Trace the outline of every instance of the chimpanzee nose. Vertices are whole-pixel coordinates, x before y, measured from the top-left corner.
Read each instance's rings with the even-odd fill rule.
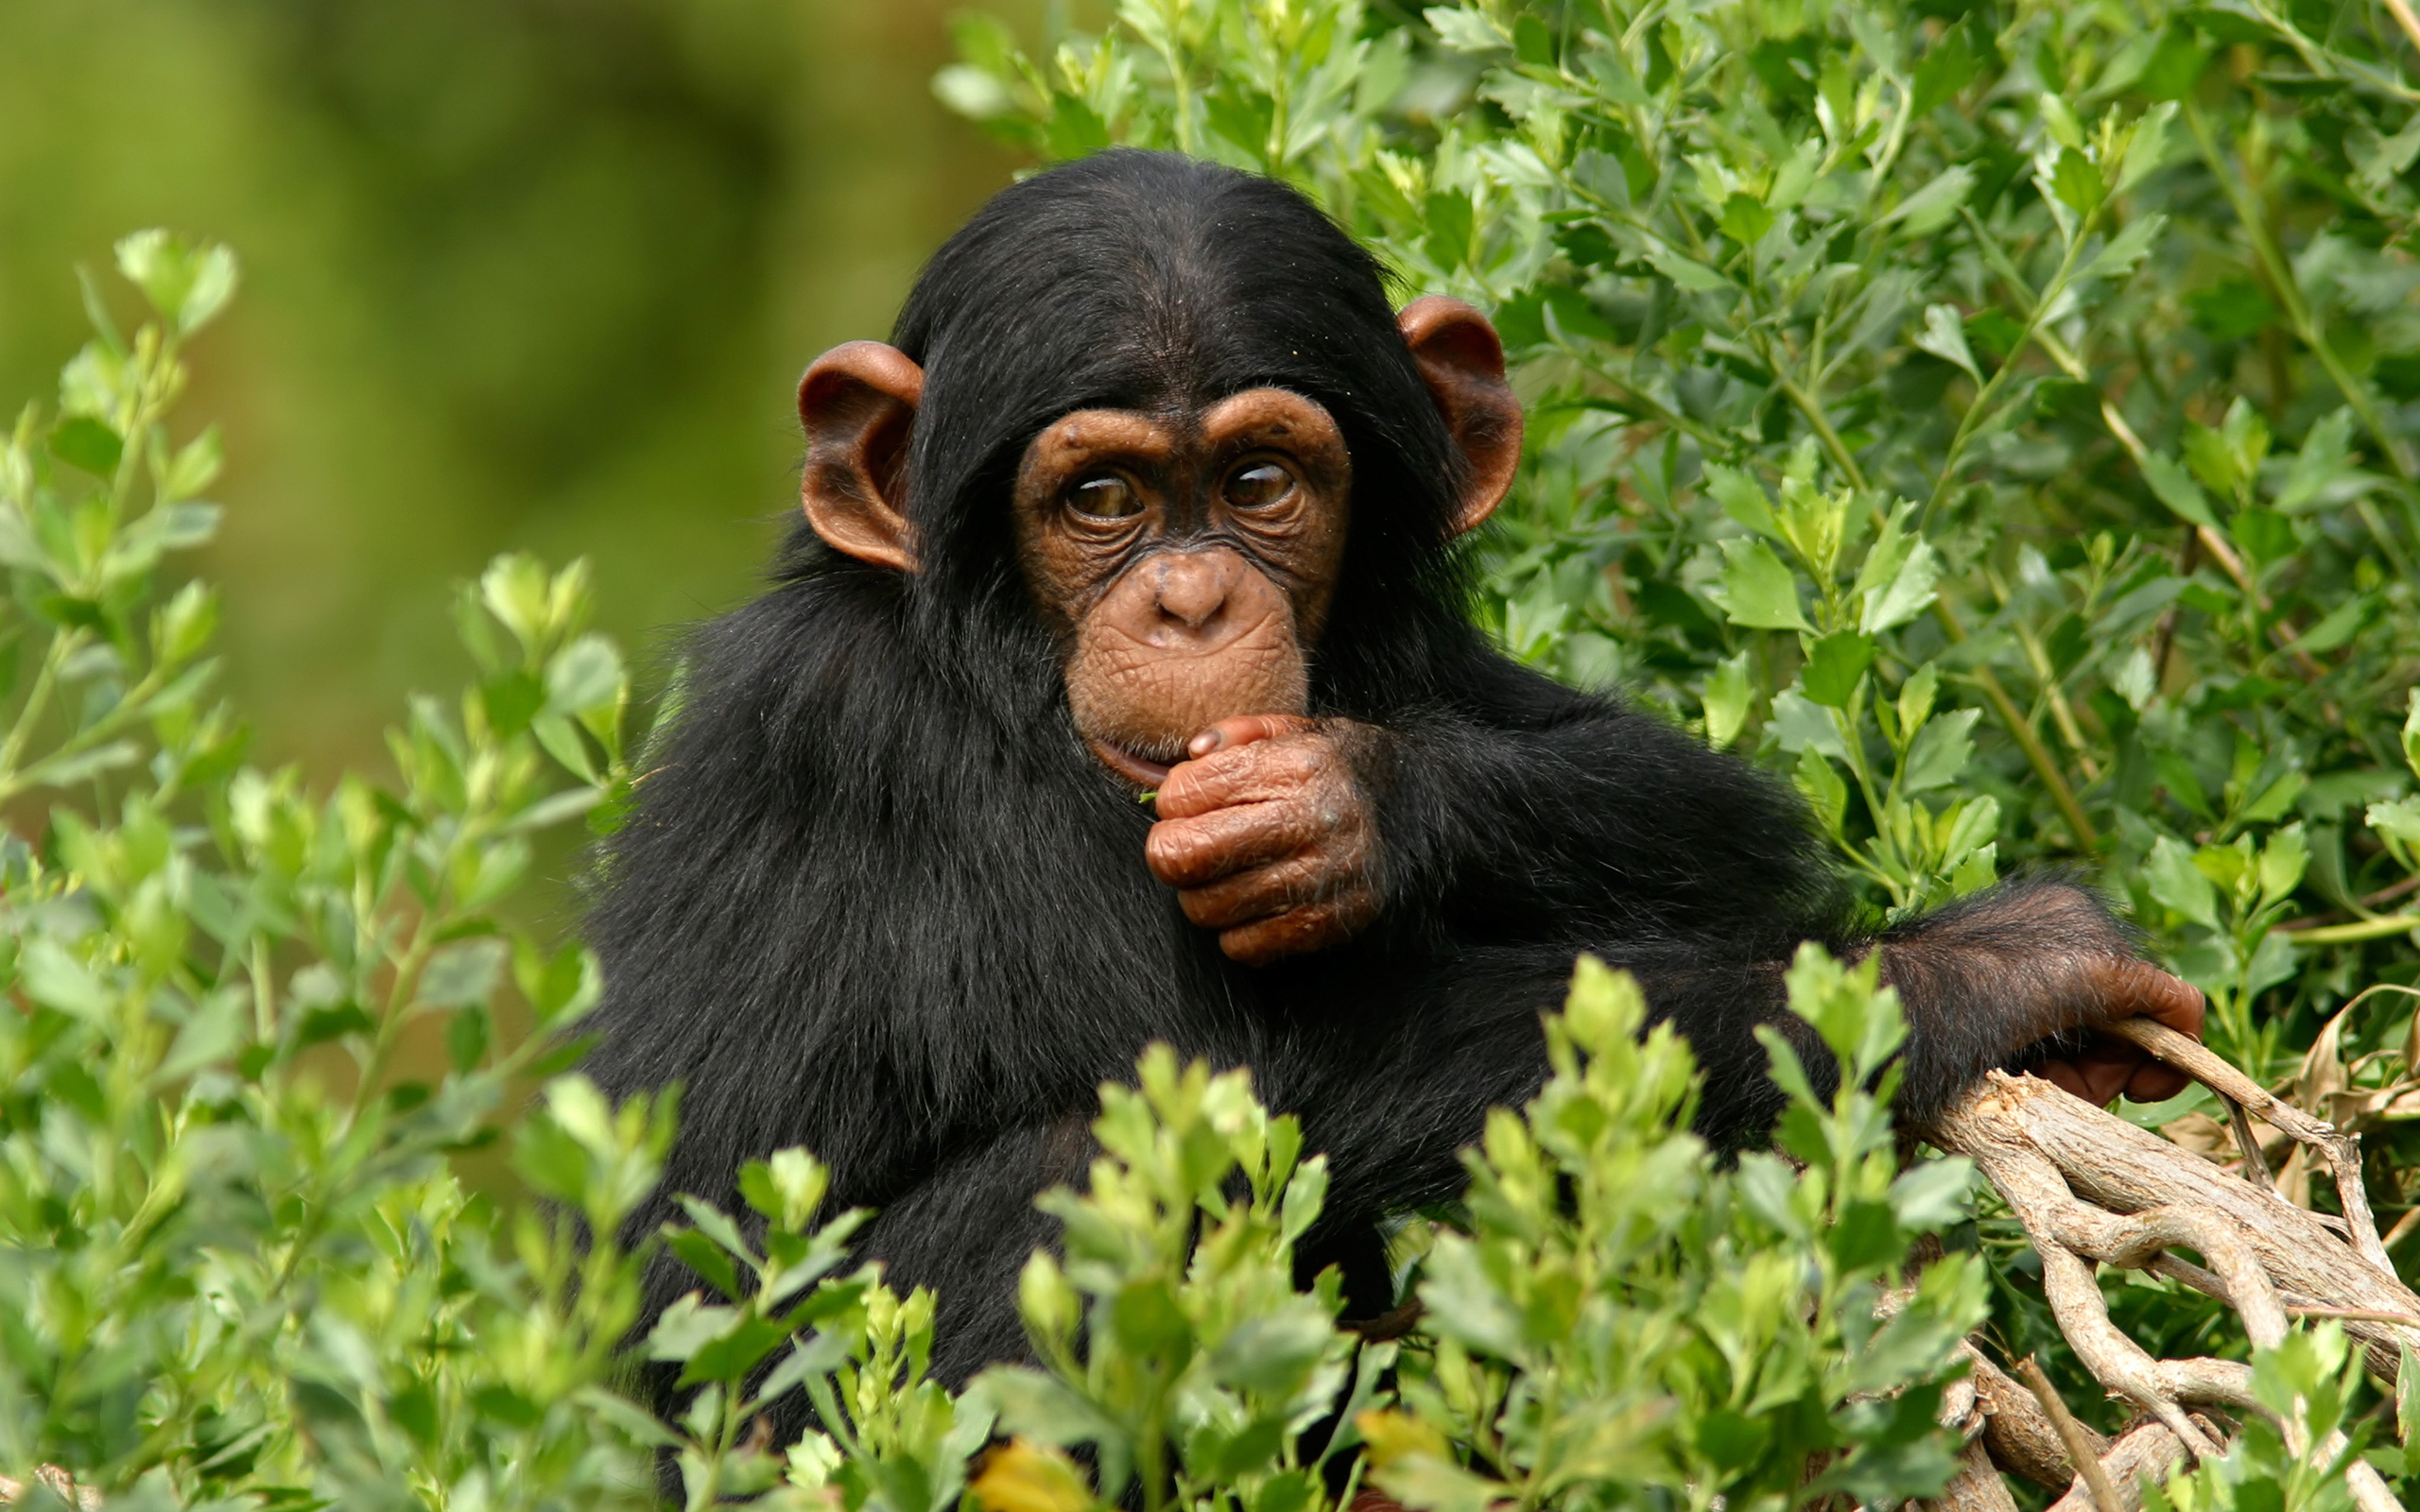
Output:
[[[1197,634],[1212,628],[1234,593],[1245,566],[1233,551],[1223,549],[1208,552],[1188,552],[1164,557],[1156,565],[1156,605],[1162,618]]]

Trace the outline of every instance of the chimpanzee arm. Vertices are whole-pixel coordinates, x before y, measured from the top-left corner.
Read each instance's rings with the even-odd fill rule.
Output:
[[[1653,717],[1610,700],[1542,688],[1502,720],[1443,711],[1359,730],[1344,747],[1374,813],[1384,917],[1390,933],[1506,941],[1583,921],[1651,946],[1665,939],[1707,948],[1725,941],[1752,959],[1774,959],[1802,938],[1837,936],[1849,904],[1795,794],[1768,776]],[[1530,695],[1526,676],[1509,691]]]
[[[1372,731],[1355,759],[1375,812],[1384,902],[1376,943],[1465,951],[1472,945],[1526,942],[1592,950],[1640,977],[1652,1011],[1687,1034],[1708,1076],[1700,1127],[1725,1144],[1756,1138],[1780,1107],[1754,1027],[1771,1022],[1789,1035],[1817,1075],[1830,1077],[1829,1056],[1786,1009],[1782,975],[1800,940],[1814,939],[1848,959],[1882,946],[1884,979],[1898,989],[1910,1030],[1898,1105],[1904,1116],[1926,1117],[1988,1068],[2088,1053],[2087,1076],[2062,1062],[2048,1069],[2075,1090],[2166,1096],[2174,1077],[2136,1067],[2137,1052],[2089,1048],[2095,1028],[2139,1012],[2197,1028],[2200,995],[2138,960],[2131,936],[2090,893],[2058,879],[2014,882],[1877,935],[1861,930],[1794,798],[1763,775],[1656,721],[1605,701],[1563,695],[1547,717],[1502,727],[1445,716]]]

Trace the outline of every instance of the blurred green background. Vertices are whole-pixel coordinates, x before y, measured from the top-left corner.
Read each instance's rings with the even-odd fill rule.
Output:
[[[0,399],[43,397],[86,329],[72,267],[108,268],[114,237],[153,223],[233,243],[245,261],[245,286],[232,314],[197,347],[195,390],[180,414],[223,424],[231,466],[216,490],[228,521],[201,571],[225,586],[229,690],[256,729],[256,761],[302,760],[316,778],[382,758],[380,733],[410,690],[458,687],[462,670],[446,612],[448,586],[508,547],[594,560],[608,628],[647,662],[675,627],[744,598],[796,496],[795,376],[826,345],[885,333],[920,262],[1014,164],[931,96],[928,78],[949,58],[944,0],[0,0]],[[984,8],[1038,31],[1039,3]]]

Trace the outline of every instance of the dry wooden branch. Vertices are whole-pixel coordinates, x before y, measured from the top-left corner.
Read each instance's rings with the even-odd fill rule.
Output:
[[[2052,1422],[2072,1463],[2077,1467],[2079,1479],[2099,1512],[2125,1512],[2100,1455],[2101,1452],[2092,1441],[2083,1424],[2072,1414],[2036,1360],[2030,1356],[2019,1363],[2023,1379]]]
[[[1970,1378],[1983,1419],[1980,1437],[1995,1463],[2005,1470],[2054,1490],[2069,1486],[2077,1472],[2058,1432],[2031,1392],[2002,1370],[1970,1342],[1962,1348],[1970,1363]],[[2089,1437],[2095,1456],[2107,1452],[2108,1442],[2086,1425],[2078,1424]]]
[[[2042,1261],[2045,1295],[2076,1356],[2105,1388],[2133,1401],[2152,1418],[2114,1444],[2046,1445],[2040,1423],[1994,1401],[1995,1383],[1979,1373],[1976,1400],[1987,1418],[1979,1440],[2004,1469],[2058,1486],[2082,1469],[2061,1504],[2068,1512],[2135,1512],[2143,1476],[2162,1477],[2184,1456],[2218,1453],[2220,1435],[2188,1408],[2206,1405],[2267,1414],[2251,1391],[2249,1366],[2219,1359],[2155,1360],[2111,1321],[2094,1266],[2103,1263],[2167,1275],[2230,1304],[2255,1345],[2273,1346],[2286,1336],[2289,1314],[2333,1318],[2366,1343],[2369,1366],[2391,1381],[2404,1343],[2420,1349],[2420,1297],[2399,1281],[2380,1245],[2361,1184],[2358,1139],[2281,1101],[2190,1039],[2136,1020],[2119,1027],[2125,1036],[2211,1087],[2235,1108],[2248,1180],[2037,1079],[1993,1074],[1921,1133],[1938,1147],[1972,1158],[2021,1222]],[[2311,1152],[2330,1169],[2344,1212],[2339,1221],[2293,1205],[2269,1180],[2243,1115],[2256,1116]],[[2401,1507],[2374,1469],[2358,1463],[2347,1470],[2347,1485],[2364,1512]],[[2298,1452],[2299,1424],[2280,1423]],[[2197,1252],[2200,1265],[2176,1256],[2177,1247]]]
[[[1979,1438],[1965,1447],[1958,1473],[1938,1496],[1922,1503],[1930,1512],[2018,1512],[2007,1484]]]
[[[2165,1423],[2142,1422],[2120,1436],[2099,1462],[2119,1512],[2140,1512],[2144,1501],[2142,1488],[2146,1482],[2160,1483],[2187,1457],[2186,1446]],[[2081,1481],[2050,1507],[2052,1512],[2094,1512],[2095,1497]],[[2196,1424],[2214,1437],[2216,1429],[2204,1419]]]

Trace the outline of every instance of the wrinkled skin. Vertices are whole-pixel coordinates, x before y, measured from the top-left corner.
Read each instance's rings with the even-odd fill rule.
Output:
[[[1374,825],[1340,747],[1356,736],[1350,722],[1249,714],[1224,720],[1197,735],[1156,795],[1157,822],[1147,840],[1145,855],[1154,876],[1178,891],[1185,916],[1198,925],[1218,931],[1226,955],[1252,966],[1340,943],[1374,919],[1379,908]]]

